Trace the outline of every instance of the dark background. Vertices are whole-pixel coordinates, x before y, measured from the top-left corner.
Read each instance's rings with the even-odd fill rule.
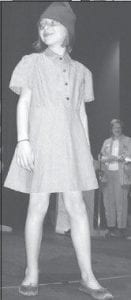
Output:
[[[102,2],[87,3],[73,2],[71,5],[78,17],[76,36],[76,43],[71,56],[83,63],[92,71],[94,80],[95,102],[91,103],[86,106],[88,116],[91,145],[93,155],[96,160],[101,147],[105,138],[109,137],[109,123],[112,118],[121,117],[125,124],[125,134],[131,136],[131,48],[130,33],[131,23],[130,19],[131,11],[131,3],[108,3]],[[16,106],[18,97],[9,90],[8,86],[12,71],[16,64],[23,55],[33,52],[32,44],[37,38],[37,33],[36,24],[41,13],[49,3],[35,2],[14,2],[10,3],[2,2],[2,96],[2,111],[3,115],[2,119],[3,135],[3,160],[4,164],[3,181],[8,170],[16,143]],[[28,195],[23,194],[6,189],[3,189],[3,223],[18,228],[23,227],[25,219]]]

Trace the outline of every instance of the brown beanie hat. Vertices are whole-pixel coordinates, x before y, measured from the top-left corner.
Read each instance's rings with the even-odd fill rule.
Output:
[[[71,42],[73,38],[74,40],[75,28],[76,17],[69,3],[67,2],[55,2],[48,6],[48,7],[42,14],[40,17],[40,21],[44,18],[56,20],[57,21],[64,25],[67,29],[69,33],[69,38]]]

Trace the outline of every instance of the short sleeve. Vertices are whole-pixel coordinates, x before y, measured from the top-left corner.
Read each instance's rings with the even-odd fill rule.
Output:
[[[29,55],[25,55],[19,62],[16,66],[12,74],[11,79],[9,84],[9,88],[15,93],[19,95],[21,94],[22,89],[26,87],[31,88],[32,86],[33,72],[35,61],[36,54],[31,54]]]
[[[93,83],[93,79],[91,71],[89,69],[85,68],[84,73],[84,101],[86,102],[90,102],[94,100],[94,94]]]

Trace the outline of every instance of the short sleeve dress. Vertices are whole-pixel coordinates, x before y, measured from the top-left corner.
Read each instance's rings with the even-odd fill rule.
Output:
[[[22,88],[27,87],[31,88],[31,102],[29,116],[29,123],[28,130],[30,143],[34,153],[35,159],[34,168],[31,172],[19,166],[16,160],[16,148],[4,184],[5,187],[25,193],[41,193],[47,192],[51,193],[58,192],[91,190],[98,188],[98,185],[94,169],[92,156],[80,115],[80,108],[83,101],[86,102],[94,100],[92,77],[91,72],[84,66],[80,63],[72,59],[67,52],[63,57],[56,54],[47,48],[43,53],[34,53],[23,57],[14,70],[10,83],[10,88],[20,96]]]

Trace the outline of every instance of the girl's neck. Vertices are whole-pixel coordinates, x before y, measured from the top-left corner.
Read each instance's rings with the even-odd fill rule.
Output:
[[[63,47],[57,45],[55,46],[49,46],[48,48],[55,53],[61,56],[65,56],[64,55],[66,51],[66,49],[67,48]]]

